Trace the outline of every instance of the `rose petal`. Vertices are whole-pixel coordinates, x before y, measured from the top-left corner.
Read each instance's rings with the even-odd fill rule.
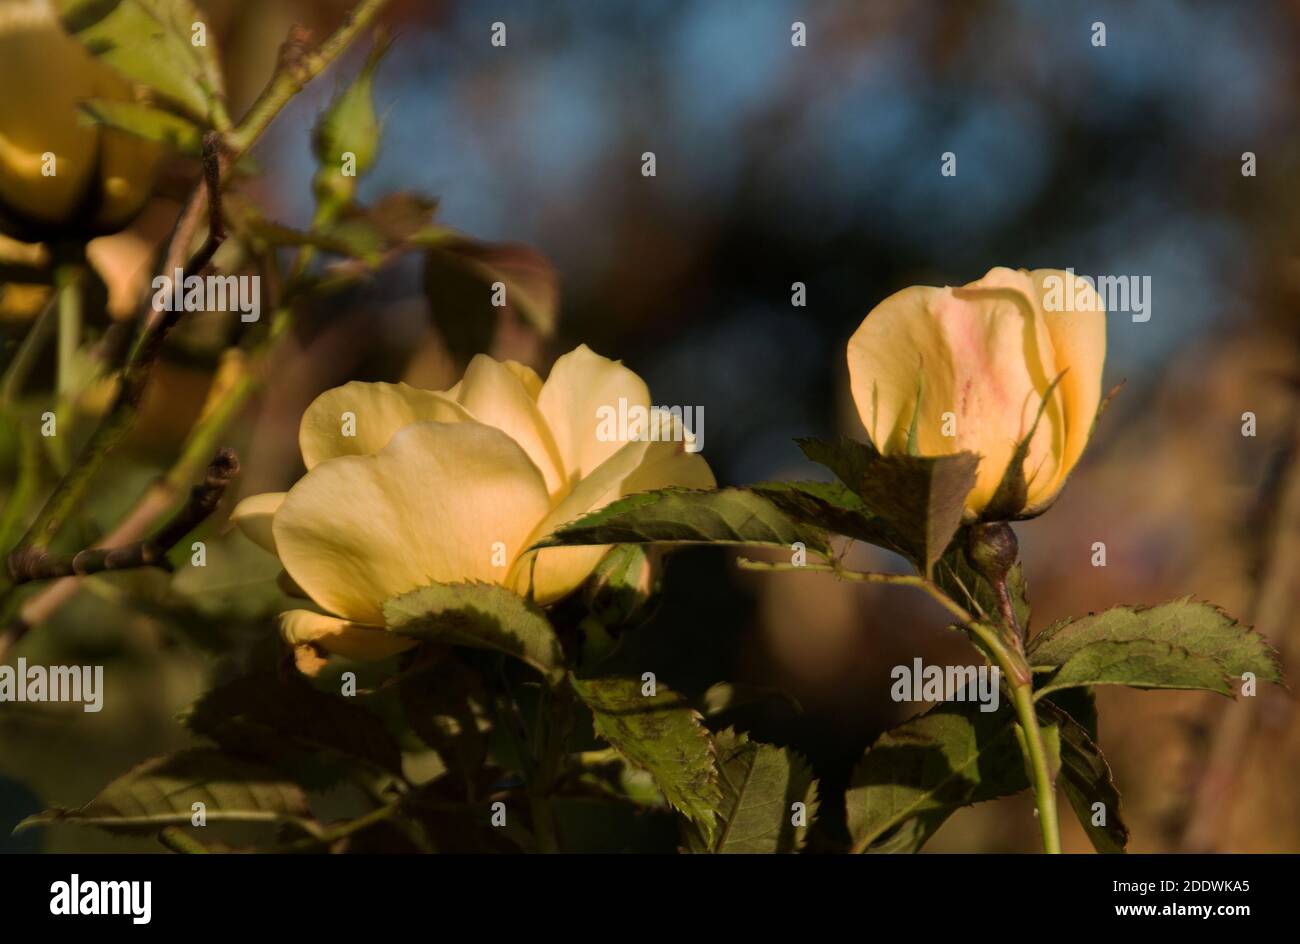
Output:
[[[1058,371],[1051,338],[1040,310],[1026,293],[1033,287],[1025,274],[996,268],[978,282],[962,288],[911,287],[889,297],[873,310],[850,340],[847,351],[851,388],[860,416],[873,442],[884,454],[903,454],[920,392],[920,404],[916,427],[919,454],[940,455],[969,450],[982,456],[975,488],[965,502],[969,513],[979,512],[993,497],[1018,442],[1027,434],[1046,391]],[[1031,444],[1026,469],[1036,483],[1057,481],[1062,432],[1060,394],[1054,394]],[[953,414],[954,436],[944,435],[948,412]]]
[[[272,553],[277,553],[272,527],[273,518],[284,500],[286,493],[281,492],[255,494],[241,500],[231,513],[230,520],[249,538],[264,549]]]
[[[501,363],[481,353],[472,359],[462,380],[446,394],[460,404],[473,419],[502,430],[520,444],[542,473],[547,485],[548,493],[554,496],[568,487],[562,461],[549,427],[538,406],[535,395],[527,389],[536,380],[540,391],[540,380],[529,369],[513,362]]]
[[[299,441],[305,465],[309,471],[325,460],[348,455],[374,455],[381,451],[399,430],[412,423],[422,421],[455,422],[472,418],[464,408],[443,393],[423,390],[405,384],[351,382],[324,392],[311,403],[303,415],[299,431]],[[344,435],[346,414],[351,413],[355,435]]]
[[[273,530],[280,557],[290,575],[322,608],[351,620],[381,625],[383,601],[429,583],[474,580],[504,583],[508,568],[550,506],[542,475],[518,444],[499,429],[475,422],[423,423],[405,426],[377,456],[345,456],[320,463],[292,488],[275,516]]]
[[[330,653],[361,661],[375,661],[393,656],[416,645],[417,641],[390,633],[381,626],[366,625],[302,609],[283,612],[279,617],[281,637],[292,646],[312,645]]]
[[[652,442],[638,441],[627,444],[576,485],[566,498],[539,525],[527,543],[533,544],[560,526],[626,495],[665,487],[714,488],[717,482],[702,455],[685,452],[683,442]],[[512,584],[519,593],[526,593],[531,583],[534,598],[543,605],[562,598],[581,585],[607,551],[608,546],[545,549],[526,556],[516,563],[512,576]]]
[[[1036,495],[1031,492],[1031,506],[1050,500],[1079,460],[1091,435],[1102,395],[1102,377],[1106,348],[1106,315],[1103,302],[1094,290],[1085,282],[1074,287],[1082,297],[1075,297],[1074,310],[1045,312],[1046,325],[1055,349],[1057,363],[1069,367],[1059,386],[1064,407],[1064,445],[1058,478],[1049,493]],[[1034,270],[1031,274],[1038,299],[1045,298],[1045,280],[1052,276],[1065,280],[1067,273],[1056,270]]]
[[[540,394],[543,384],[538,374],[530,367],[513,360],[507,360],[501,363],[518,378],[531,399],[536,401]]]
[[[619,361],[614,361],[596,354],[585,345],[581,346],[557,359],[538,397],[538,405],[550,428],[570,485],[586,477],[617,452],[626,443],[615,437],[602,438],[598,433],[602,409],[618,412],[620,399],[628,406],[648,409],[650,405],[649,391],[644,381]]]

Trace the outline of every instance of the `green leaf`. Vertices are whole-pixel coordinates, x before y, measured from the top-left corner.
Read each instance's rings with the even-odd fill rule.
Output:
[[[869,444],[841,437],[834,441],[803,439],[797,441],[808,458],[826,466],[862,499],[867,509],[881,520],[888,531],[889,541],[885,546],[900,550],[927,574],[947,548],[962,522],[965,498],[974,487],[978,457],[967,452],[935,457],[901,456],[883,456]]]
[[[180,153],[195,157],[201,156],[203,135],[200,128],[185,118],[139,103],[101,99],[90,99],[81,104],[81,110],[89,121],[119,130],[169,147]]]
[[[555,679],[563,672],[564,654],[552,626],[540,608],[504,587],[488,583],[468,582],[451,584],[431,584],[387,601],[384,606],[385,620],[390,631],[420,640],[502,652],[524,661],[549,678]]]
[[[362,216],[377,232],[384,246],[390,248],[401,246],[416,249],[429,233],[441,231],[439,227],[433,226],[432,221],[438,205],[437,199],[412,191],[398,191],[386,195],[372,205],[350,208],[345,215],[349,217]]]
[[[713,735],[722,796],[718,809],[719,826],[711,840],[697,824],[689,823],[684,830],[687,847],[696,853],[789,853],[799,851],[803,846],[818,805],[817,784],[806,761],[792,750],[752,741],[744,734],[729,728]],[[802,825],[795,826],[794,803],[804,804]]]
[[[795,521],[854,539],[888,547],[900,553],[905,552],[894,544],[894,535],[888,524],[872,512],[855,493],[839,482],[798,481],[794,482],[773,481],[749,486],[749,490],[765,498]]]
[[[358,759],[388,773],[401,774],[401,757],[398,745],[379,717],[344,698],[319,691],[300,678],[264,672],[237,679],[206,693],[183,714],[182,721],[193,732],[211,739],[229,751],[259,758],[275,766],[282,766],[311,786],[332,784],[341,777],[348,758]]]
[[[251,207],[241,207],[237,210],[232,200],[228,205],[232,216],[237,216],[242,235],[259,244],[272,248],[309,246],[322,251],[360,260],[372,269],[380,263],[384,244],[373,231],[361,226],[337,224],[302,230],[287,226],[265,218]]]
[[[620,544],[613,547],[606,553],[582,586],[581,596],[588,615],[598,622],[602,629],[619,631],[640,625],[652,614],[657,604],[662,578],[661,570],[656,560],[657,552],[646,545]]]
[[[324,252],[345,257],[364,272],[372,272],[382,266],[394,253],[413,249],[416,241],[433,228],[429,223],[437,204],[435,200],[410,192],[399,192],[387,196],[372,206],[349,205],[319,220],[308,230],[296,229],[263,217],[257,208],[245,202],[227,201],[227,212],[236,220],[242,235],[253,243],[272,248],[309,246]]]
[[[654,695],[642,695],[643,683],[639,678],[614,677],[594,679],[571,678],[577,696],[592,710],[595,733],[633,764],[648,771],[669,803],[700,829],[707,842],[712,842],[717,830],[716,811],[722,799],[712,743],[702,724],[702,717],[685,698],[657,683]]]
[[[1098,716],[1095,696],[1092,689],[1087,686],[1054,691],[1043,699],[1042,703],[1050,703],[1062,711],[1083,728],[1091,740],[1096,741],[1098,737]]]
[[[945,703],[883,734],[856,766],[846,798],[849,831],[856,851],[915,851],[960,807],[1018,792],[1029,785],[1016,735],[1014,712],[1005,705],[995,712],[982,712],[976,703]]]
[[[1046,676],[1037,689],[1036,697],[1064,688],[1100,684],[1121,684],[1136,688],[1166,688],[1206,690],[1232,696],[1232,681],[1251,671],[1260,681],[1282,681],[1274,652],[1260,635],[1241,625],[1213,605],[1185,598],[1149,607],[1120,606],[1097,614],[1058,622],[1035,637],[1028,647],[1029,660],[1035,671]]]
[[[826,557],[831,552],[821,530],[797,524],[764,497],[741,487],[707,491],[672,488],[636,494],[623,498],[560,528],[536,544],[537,548],[572,545],[633,544],[662,542],[677,543],[715,543],[745,545],[776,545],[788,549],[797,542]]]
[[[546,337],[554,334],[559,302],[559,281],[555,269],[543,254],[524,245],[483,243],[459,234],[433,233],[425,257],[423,285],[433,316],[449,347],[462,361],[488,348],[503,315],[511,314]],[[498,283],[505,288],[500,296],[495,287]]]
[[[213,31],[207,30],[206,45],[193,45],[193,25],[203,21],[191,0],[58,0],[63,25],[81,41],[90,52],[133,81],[146,86],[167,103],[203,127],[212,127],[212,111],[217,98],[223,94],[221,73],[215,52]]]
[[[1060,733],[1060,751],[1061,767],[1057,782],[1098,853],[1123,853],[1126,849],[1130,833],[1121,816],[1120,796],[1114,783],[1111,771],[1100,749],[1086,727],[1048,699],[1037,705],[1040,722],[1054,724]],[[1105,821],[1102,825],[1093,825],[1093,806],[1096,802],[1103,804]]]
[[[89,803],[78,809],[53,808],[19,822],[17,830],[58,821],[70,821],[118,832],[151,832],[168,825],[190,825],[195,814],[192,804],[203,803],[207,822],[252,822],[275,823],[304,820],[311,816],[303,790],[260,764],[206,747],[150,759],[110,783]]]
[[[763,704],[774,709],[778,704],[782,710],[792,713],[802,713],[803,707],[798,700],[787,694],[777,687],[724,682],[719,682],[709,687],[697,701],[701,711],[712,722],[716,722],[719,717],[728,713]]]

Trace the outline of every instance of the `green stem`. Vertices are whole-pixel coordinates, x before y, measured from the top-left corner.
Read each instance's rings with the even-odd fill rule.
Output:
[[[78,392],[79,382],[77,367],[77,357],[81,344],[84,314],[83,309],[85,277],[84,263],[77,257],[84,251],[82,247],[77,247],[68,254],[72,257],[57,267],[55,275],[56,292],[58,301],[58,321],[56,375],[56,407],[57,435],[47,441],[55,468],[60,475],[66,474],[70,453],[69,449],[75,417],[74,403]]]
[[[1047,854],[1061,854],[1061,847],[1054,778],[1050,768],[1041,731],[1035,710],[1031,683],[1021,683],[1013,687],[1014,704],[1025,736],[1024,741],[1027,762],[1033,776],[1033,784],[1044,850]]]
[[[530,806],[538,852],[548,854],[557,853],[561,851],[553,804],[553,795],[563,767],[571,724],[571,692],[566,683],[556,687],[543,687],[537,709],[535,744],[537,765],[534,776],[529,785]]]
[[[971,562],[990,584],[996,594],[999,625],[985,628],[981,639],[1001,665],[1011,691],[1021,730],[1020,745],[1032,782],[1045,853],[1061,853],[1058,815],[1056,805],[1055,772],[1051,768],[1034,704],[1033,673],[1026,657],[1026,628],[1018,624],[1007,578],[1018,557],[1018,542],[1013,529],[1005,522],[979,524],[970,532],[967,553]]]
[[[560,852],[558,833],[550,796],[539,796],[534,793],[530,795],[530,803],[534,832],[538,852],[544,854],[555,854]]]
[[[56,273],[58,301],[57,394],[60,409],[71,401],[76,392],[75,358],[80,346],[83,319],[82,290],[84,271],[80,263],[70,262],[60,266]]]
[[[41,351],[55,327],[59,304],[59,293],[51,293],[50,298],[28,331],[0,381],[0,404],[8,404],[18,397]]]
[[[4,507],[0,514],[0,553],[8,549],[26,508],[38,492],[40,477],[40,457],[38,435],[29,424],[21,424],[18,429],[18,457],[19,469],[16,481],[6,499]],[[1,574],[6,568],[0,567]]]

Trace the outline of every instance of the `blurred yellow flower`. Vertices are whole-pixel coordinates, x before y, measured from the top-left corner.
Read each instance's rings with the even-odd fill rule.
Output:
[[[528,366],[479,355],[472,360],[462,380],[446,392],[431,392],[400,384],[352,382],[324,393],[309,406],[301,421],[299,441],[307,473],[289,492],[257,495],[243,500],[231,515],[246,535],[279,557],[290,581],[327,613],[296,609],[281,615],[281,635],[299,650],[299,666],[312,666],[320,650],[360,659],[384,658],[413,644],[384,630],[383,602],[431,582],[494,582],[548,605],[580,587],[608,549],[604,547],[557,548],[525,554],[525,550],[560,525],[630,493],[671,486],[712,488],[716,481],[701,455],[686,451],[679,419],[654,440],[611,441],[598,435],[598,412],[622,399],[650,408],[649,391],[640,376],[582,345],[556,361],[545,384]]]
[[[49,240],[64,236],[91,236],[115,231],[125,226],[146,202],[162,152],[160,146],[129,134],[87,123],[79,115],[79,104],[89,99],[131,100],[133,88],[127,80],[89,54],[78,41],[63,30],[50,0],[0,0],[0,151],[0,228],[26,240]]]
[[[48,284],[36,284],[10,281],[0,283],[0,321],[24,321],[36,316],[44,306],[52,290]],[[44,247],[15,240],[0,233],[0,266],[8,264],[20,268],[40,269],[48,266],[48,254]]]
[[[1105,352],[1105,311],[1090,283],[1056,270],[1014,270],[998,267],[963,288],[913,286],[892,295],[874,308],[851,338],[847,350],[852,396],[873,444],[884,454],[907,454],[910,436],[915,455],[945,455],[967,450],[982,456],[974,489],[966,499],[966,517],[978,518],[992,500],[1019,443],[1028,435],[1045,396],[1043,415],[1029,445],[1024,467],[1029,495],[1020,515],[1041,512],[1055,498],[1086,447],[1101,400],[1101,378]],[[1071,287],[1064,304],[1045,305],[1049,288]]]

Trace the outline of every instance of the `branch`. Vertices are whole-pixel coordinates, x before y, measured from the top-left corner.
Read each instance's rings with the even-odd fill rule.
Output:
[[[213,512],[239,467],[237,456],[232,449],[224,448],[219,450],[209,465],[203,482],[193,487],[187,504],[149,538],[120,547],[110,548],[87,548],[71,556],[52,555],[39,548],[21,548],[10,555],[8,562],[10,575],[15,585],[33,581],[87,575],[108,571],[153,566],[170,569],[166,554],[184,537],[192,531]]]
[[[347,14],[343,22],[333,35],[314,52],[305,51],[306,32],[300,27],[294,28],[280,50],[279,64],[274,77],[250,108],[237,129],[229,135],[228,142],[235,155],[242,154],[260,135],[293,96],[337,58],[375,18],[388,0],[364,0],[355,9]]]
[[[260,386],[268,359],[289,325],[291,311],[281,308],[273,315],[271,331],[264,336],[229,383],[210,391],[199,421],[190,434],[178,458],[166,475],[153,482],[116,527],[100,543],[103,547],[119,547],[138,540],[173,506],[182,489],[198,475],[226,428]],[[33,627],[45,621],[76,592],[80,578],[74,575],[48,583],[23,602],[17,614],[0,631],[0,661],[4,660],[5,653]]]
[[[11,560],[26,549],[42,549],[48,546],[83,495],[109,453],[124,437],[133,425],[142,403],[154,364],[160,355],[163,341],[184,312],[169,311],[154,323],[146,323],[123,372],[120,388],[111,407],[83,449],[74,467],[59,484],[11,556]],[[209,193],[209,234],[204,244],[186,265],[183,276],[205,268],[226,236],[220,213],[220,138],[214,131],[204,137],[204,180]]]

